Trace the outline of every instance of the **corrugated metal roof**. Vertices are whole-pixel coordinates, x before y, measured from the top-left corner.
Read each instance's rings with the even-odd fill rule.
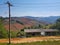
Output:
[[[54,29],[24,29],[24,32],[49,32],[58,31],[60,30]]]

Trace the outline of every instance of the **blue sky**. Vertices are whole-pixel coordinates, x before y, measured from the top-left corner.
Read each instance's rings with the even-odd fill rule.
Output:
[[[60,16],[60,0],[0,0],[0,16],[4,16],[4,17],[8,16],[8,8],[7,4],[4,4],[8,1],[10,1],[13,5],[11,8],[11,16],[18,16],[16,17],[25,16],[30,16],[41,17],[54,16]],[[1,6],[1,4],[2,4],[2,5]]]

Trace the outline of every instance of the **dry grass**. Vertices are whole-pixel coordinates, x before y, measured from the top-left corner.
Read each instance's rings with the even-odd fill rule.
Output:
[[[44,37],[37,37],[25,38],[11,38],[11,42],[14,43],[24,43],[29,42],[30,44],[30,42],[43,41],[56,41],[54,40],[59,41],[60,40],[60,36],[48,36]],[[0,39],[0,43],[7,43],[8,41],[8,39]]]

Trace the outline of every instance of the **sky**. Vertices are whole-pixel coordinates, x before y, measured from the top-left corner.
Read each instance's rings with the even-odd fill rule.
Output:
[[[0,0],[0,16],[7,17],[8,17],[8,13],[9,15],[8,10],[8,5],[5,3],[8,1],[13,5],[11,8],[11,16],[15,17],[28,16],[41,17],[55,16],[60,16],[60,0],[4,0]]]

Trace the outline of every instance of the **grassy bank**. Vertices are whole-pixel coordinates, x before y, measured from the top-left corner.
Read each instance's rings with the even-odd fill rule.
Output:
[[[60,41],[44,41],[40,42],[36,42],[26,43],[14,44],[10,44],[13,45],[60,45]],[[0,45],[10,45],[5,43],[4,43],[0,43]]]

